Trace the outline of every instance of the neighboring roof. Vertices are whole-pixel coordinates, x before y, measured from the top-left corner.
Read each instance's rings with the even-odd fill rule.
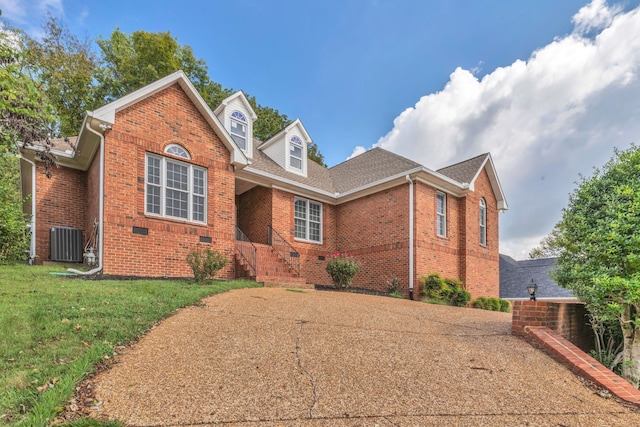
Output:
[[[437,170],[438,172],[455,180],[461,183],[471,184],[481,168],[489,155],[487,152],[478,156]]]
[[[376,147],[362,154],[352,158],[329,169],[330,175],[333,181],[336,192],[341,193],[367,185],[401,173],[406,172],[422,167],[420,164],[378,147]]]
[[[530,259],[518,261],[504,254],[500,254],[500,298],[515,299],[530,298],[526,287],[533,281],[539,286],[536,295],[538,299],[570,298],[574,297],[572,291],[561,287],[548,275],[555,267],[555,258]]]

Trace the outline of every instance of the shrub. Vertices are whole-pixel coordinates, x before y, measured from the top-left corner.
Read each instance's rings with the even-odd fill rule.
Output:
[[[201,252],[196,249],[192,249],[187,256],[186,260],[193,272],[195,281],[201,283],[211,278],[228,263],[228,259],[223,253],[216,249],[207,248]]]
[[[360,269],[361,267],[361,262],[350,254],[343,252],[337,252],[328,255],[329,259],[327,263],[326,270],[331,277],[333,283],[336,289],[343,290],[349,287],[353,279]]]
[[[509,301],[493,297],[480,297],[473,301],[471,305],[473,308],[477,308],[491,311],[510,312],[510,305]]]
[[[463,282],[459,279],[443,278],[437,273],[432,273],[422,278],[422,290],[425,302],[436,303],[439,301],[447,305],[458,306],[466,306],[471,298],[470,293],[465,290]]]

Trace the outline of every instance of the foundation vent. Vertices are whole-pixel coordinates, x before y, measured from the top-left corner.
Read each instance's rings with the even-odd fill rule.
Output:
[[[77,262],[79,263],[83,261],[83,247],[82,230],[69,227],[53,227],[50,231],[50,261],[67,262]]]

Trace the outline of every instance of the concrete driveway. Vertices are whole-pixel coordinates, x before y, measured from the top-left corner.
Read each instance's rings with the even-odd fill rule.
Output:
[[[257,426],[628,426],[640,425],[640,412],[603,397],[588,388],[566,368],[523,341],[510,335],[511,314],[438,306],[384,297],[321,291],[294,292],[281,289],[260,288],[234,291],[208,298],[203,306],[184,309],[165,321],[124,354],[119,363],[96,378],[96,398],[103,402],[97,416],[120,420],[131,426],[222,425]]]

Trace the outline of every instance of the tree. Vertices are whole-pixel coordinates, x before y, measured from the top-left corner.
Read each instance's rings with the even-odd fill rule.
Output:
[[[24,35],[18,31],[0,27],[0,154],[12,153],[17,154],[20,146],[25,147],[36,143],[42,147],[40,154],[45,166],[45,170],[49,173],[49,168],[53,163],[54,159],[50,152],[51,143],[50,138],[53,133],[53,126],[55,117],[51,106],[37,81],[32,76],[33,70],[25,58]]]
[[[114,100],[155,81],[177,70],[183,70],[200,93],[208,105],[217,105],[225,98],[230,95],[231,91],[222,89],[221,85],[211,81],[208,75],[207,66],[204,60],[196,59],[191,48],[187,45],[180,45],[177,40],[168,32],[151,33],[144,31],[136,31],[129,35],[116,28],[108,39],[97,39],[102,54],[100,67],[96,75],[98,83],[97,88],[97,96],[106,102]]]
[[[623,333],[622,376],[638,388],[640,381],[640,231],[640,147],[633,146],[625,151],[616,150],[613,158],[600,170],[596,170],[591,178],[582,178],[578,186],[570,196],[568,207],[564,209],[562,218],[556,227],[558,233],[554,243],[561,250],[554,276],[555,280],[562,286],[573,290],[575,295],[584,302],[591,316],[599,323],[615,320],[620,324]]]
[[[312,142],[307,148],[307,155],[309,159],[322,166],[326,167],[326,164],[324,162],[324,157],[320,152],[318,147],[316,143]]]
[[[557,257],[561,254],[561,249],[557,245],[556,241],[558,232],[555,226],[550,235],[546,236],[541,240],[539,245],[532,249],[529,253],[529,258],[531,259],[548,258]]]
[[[41,40],[28,37],[26,55],[29,64],[36,70],[37,79],[42,86],[42,90],[50,101],[55,111],[57,122],[56,130],[58,135],[70,136],[78,134],[86,112],[102,105],[102,100],[95,96],[93,82],[97,66],[97,59],[89,40],[81,41],[69,31],[67,27],[63,26],[58,19],[49,14],[43,27],[44,35]]]

